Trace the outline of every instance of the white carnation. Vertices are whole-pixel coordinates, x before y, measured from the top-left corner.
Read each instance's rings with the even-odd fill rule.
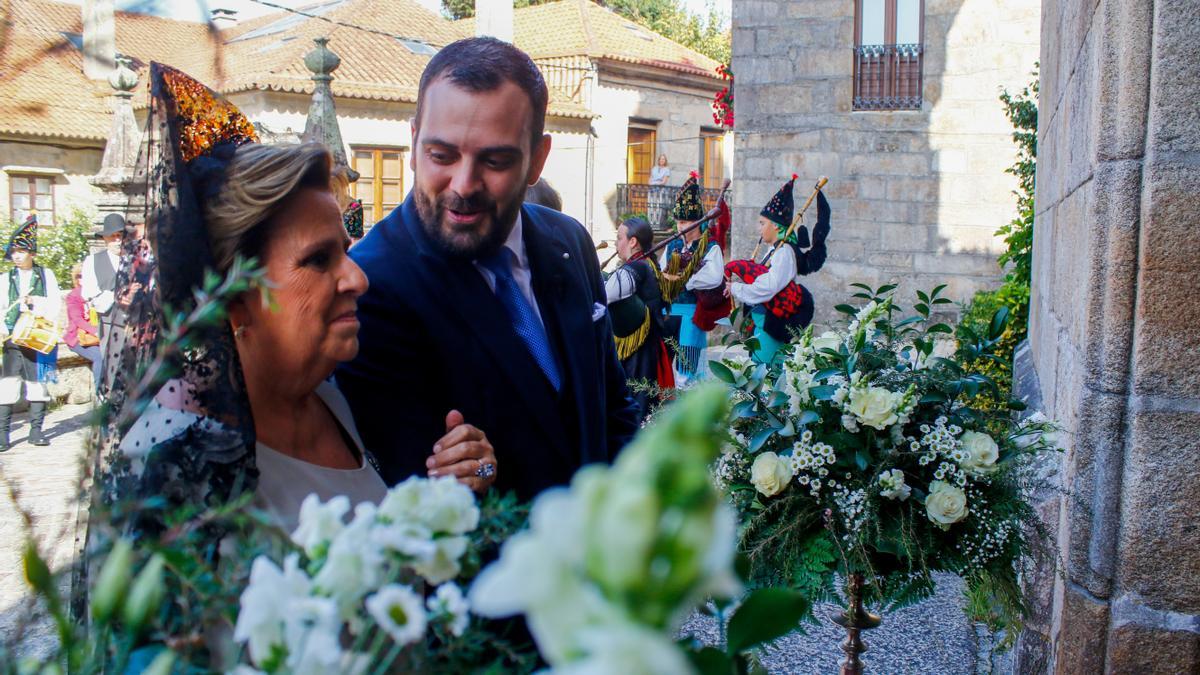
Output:
[[[427,599],[426,606],[432,616],[443,618],[448,622],[450,632],[456,636],[461,636],[469,623],[469,603],[458,586],[453,583],[446,583],[438,587],[435,595]]]
[[[398,644],[405,645],[422,640],[426,632],[427,619],[420,596],[413,591],[410,587],[396,584],[388,584],[367,598],[365,603],[368,614],[375,620],[376,624]]]
[[[880,495],[885,498],[902,501],[907,499],[911,493],[911,488],[906,484],[904,473],[898,469],[894,469],[881,473],[878,478],[878,483],[881,489]]]
[[[303,549],[310,558],[316,557],[319,551],[335,538],[344,528],[344,519],[350,508],[349,498],[344,495],[337,496],[322,505],[317,493],[311,493],[303,500],[298,517],[298,527],[291,535],[293,542]]]

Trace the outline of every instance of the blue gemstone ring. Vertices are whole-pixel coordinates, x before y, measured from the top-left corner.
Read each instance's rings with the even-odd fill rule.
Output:
[[[480,466],[475,470],[475,475],[480,478],[490,478],[495,475],[496,470],[494,464],[490,463],[480,463]]]

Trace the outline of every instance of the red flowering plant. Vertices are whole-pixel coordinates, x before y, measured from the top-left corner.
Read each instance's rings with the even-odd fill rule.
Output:
[[[721,64],[715,70],[724,80],[728,80],[729,84],[715,95],[712,105],[714,122],[726,128],[732,129],[734,125],[734,110],[733,106],[734,100],[734,74],[727,64]]]

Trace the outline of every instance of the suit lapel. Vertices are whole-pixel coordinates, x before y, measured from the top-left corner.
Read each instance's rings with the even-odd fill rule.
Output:
[[[572,261],[570,249],[557,230],[546,225],[528,209],[523,208],[524,238],[531,268],[534,289],[549,333],[558,332],[559,362],[567,376],[567,382],[571,388],[580,426],[580,433],[584,434],[583,423],[588,417],[583,407],[591,398],[585,391],[599,373],[593,342],[591,294],[574,271],[578,261]],[[549,323],[553,321],[553,332]]]

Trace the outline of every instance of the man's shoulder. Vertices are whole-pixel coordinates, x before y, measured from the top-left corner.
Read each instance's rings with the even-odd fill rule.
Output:
[[[417,257],[414,243],[400,212],[399,207],[385,218],[374,225],[365,237],[350,249],[350,256],[364,270],[372,284],[376,283],[371,273],[393,276],[412,267],[412,261]]]

